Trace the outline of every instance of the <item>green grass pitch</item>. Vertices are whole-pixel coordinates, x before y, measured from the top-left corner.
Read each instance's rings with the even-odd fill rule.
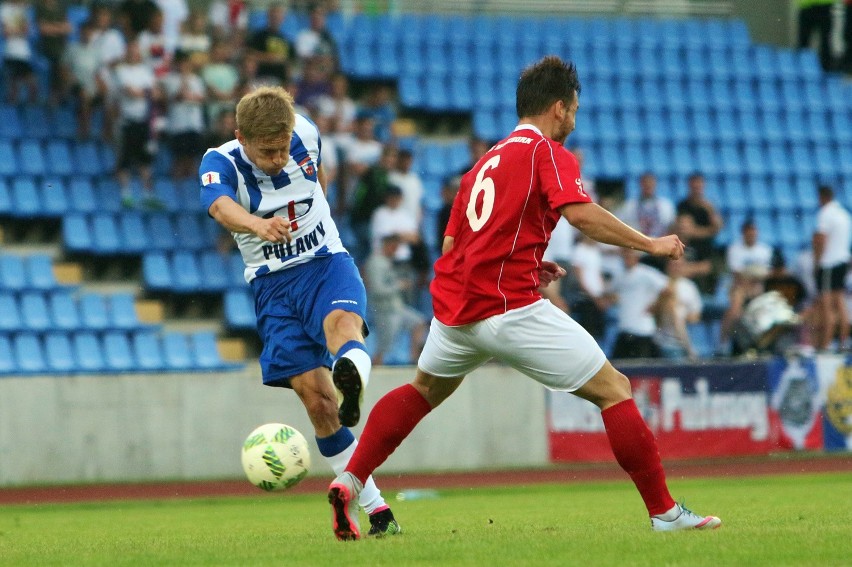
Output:
[[[441,491],[437,499],[398,502],[387,494],[405,533],[381,540],[367,539],[357,542],[336,542],[330,530],[330,515],[324,494],[260,494],[256,497],[9,506],[0,511],[0,566],[96,565],[241,566],[407,566],[411,565],[528,566],[548,565],[621,566],[717,566],[852,565],[852,474],[808,475],[689,480],[671,479],[672,494],[700,513],[713,513],[723,518],[723,527],[711,532],[652,533],[639,496],[628,482],[469,488]]]

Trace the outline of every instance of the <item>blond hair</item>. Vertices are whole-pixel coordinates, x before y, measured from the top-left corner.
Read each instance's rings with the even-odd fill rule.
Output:
[[[237,127],[245,138],[251,140],[266,140],[279,138],[292,133],[295,125],[294,98],[283,87],[262,86],[245,95],[238,103],[236,109],[236,119]]]

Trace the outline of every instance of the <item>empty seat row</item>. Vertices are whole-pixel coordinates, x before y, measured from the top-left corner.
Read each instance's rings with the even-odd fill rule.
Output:
[[[78,294],[69,290],[57,289],[49,292],[33,291],[23,291],[19,293],[0,291],[0,331],[5,332],[20,330],[45,331],[53,329],[64,330],[127,330],[152,327],[140,321],[136,308],[135,299],[130,293],[118,292],[107,294],[89,292]]]
[[[201,371],[234,368],[238,365],[223,361],[219,353],[215,336],[212,332],[179,333],[171,332],[160,334],[149,329],[131,332],[111,331],[100,333],[87,331],[67,333],[54,331],[42,334],[32,333],[0,334],[0,375],[63,373],[105,373],[171,371]]]
[[[63,218],[62,233],[65,248],[70,252],[103,255],[137,255],[152,250],[197,250],[214,247],[222,231],[216,223],[201,213],[173,214],[162,212],[144,213],[137,211],[128,211],[121,213],[94,213],[90,214],[70,213]]]
[[[7,138],[0,136],[0,176],[30,175],[35,176],[69,176],[76,175],[97,176],[110,175],[115,171],[116,158],[114,150],[109,144],[93,141],[70,141],[59,139],[52,139],[46,142],[37,139],[27,138],[14,142]]]
[[[54,275],[52,259],[49,255],[41,253],[34,253],[26,255],[20,255],[4,253],[0,255],[0,291],[14,291],[37,290],[43,291],[55,289],[61,287]]]
[[[70,140],[77,135],[77,117],[73,108],[68,106],[53,108],[41,105],[27,104],[19,107],[7,104],[0,104],[0,139],[20,140],[26,138],[33,138],[41,140],[60,138]]]
[[[143,284],[148,291],[185,294],[202,292],[219,293],[228,289],[247,287],[243,274],[244,266],[238,253],[224,255],[214,250],[193,251],[187,250],[179,250],[172,252],[148,252],[143,256],[142,271]]]

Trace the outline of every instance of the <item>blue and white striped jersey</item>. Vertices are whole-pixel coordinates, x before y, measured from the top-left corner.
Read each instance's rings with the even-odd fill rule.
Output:
[[[292,241],[288,243],[273,243],[264,241],[253,234],[233,233],[246,266],[245,277],[248,282],[259,276],[306,262],[316,258],[346,251],[341,241],[338,230],[330,214],[330,208],[317,178],[317,170],[321,163],[321,139],[316,125],[308,119],[297,114],[290,147],[290,159],[282,172],[275,176],[266,175],[247,158],[242,146],[236,139],[206,152],[200,165],[201,201],[206,211],[218,197],[227,196],[232,198],[251,214],[266,218],[276,215],[288,218],[291,224]]]

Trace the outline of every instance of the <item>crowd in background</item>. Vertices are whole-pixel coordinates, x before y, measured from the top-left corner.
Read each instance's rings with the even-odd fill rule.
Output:
[[[315,121],[323,136],[322,157],[328,180],[328,196],[346,244],[361,267],[370,296],[376,335],[374,362],[381,363],[400,332],[410,335],[410,358],[415,360],[426,331],[431,264],[437,254],[463,170],[448,172],[441,191],[442,205],[427,233],[423,207],[424,185],[414,166],[412,147],[402,144],[393,127],[398,114],[392,88],[383,84],[360,84],[360,97],[338,66],[338,47],[325,22],[331,2],[269,3],[262,27],[249,28],[249,6],[241,0],[214,0],[206,10],[190,10],[185,0],[104,0],[87,4],[88,15],[76,34],[67,16],[70,3],[62,0],[6,0],[0,8],[5,45],[4,64],[8,102],[16,103],[43,100],[56,106],[74,98],[80,138],[97,136],[115,145],[117,174],[125,206],[155,209],[162,205],[152,189],[156,154],[169,154],[169,174],[176,178],[194,177],[203,151],[234,138],[236,103],[245,92],[260,84],[282,85],[292,93],[299,111]],[[798,258],[786,258],[762,242],[755,223],[748,219],[741,227],[741,237],[724,250],[715,244],[723,222],[699,172],[689,177],[684,199],[677,203],[657,194],[655,173],[647,171],[639,181],[639,195],[621,201],[601,192],[596,200],[632,226],[653,237],[675,232],[687,243],[687,255],[681,260],[664,262],[602,245],[577,233],[561,220],[546,256],[568,268],[569,276],[541,291],[601,340],[614,323],[613,357],[698,357],[687,329],[703,317],[721,318],[719,354],[737,353],[737,329],[748,301],[770,290],[778,290],[808,321],[820,322],[813,260],[808,249]],[[49,92],[41,92],[36,71],[40,55],[51,66]],[[491,141],[471,139],[470,166],[488,150]],[[310,25],[298,30],[287,24],[293,10],[302,10]],[[808,341],[821,348],[842,344],[816,330],[819,338]],[[829,2],[802,2],[804,11]],[[810,28],[802,27],[802,42],[810,41]],[[595,196],[594,180],[585,180],[586,189]],[[38,41],[33,43],[30,25],[37,26]],[[723,300],[708,307],[706,299],[721,296]],[[573,148],[581,163],[583,149]]]

